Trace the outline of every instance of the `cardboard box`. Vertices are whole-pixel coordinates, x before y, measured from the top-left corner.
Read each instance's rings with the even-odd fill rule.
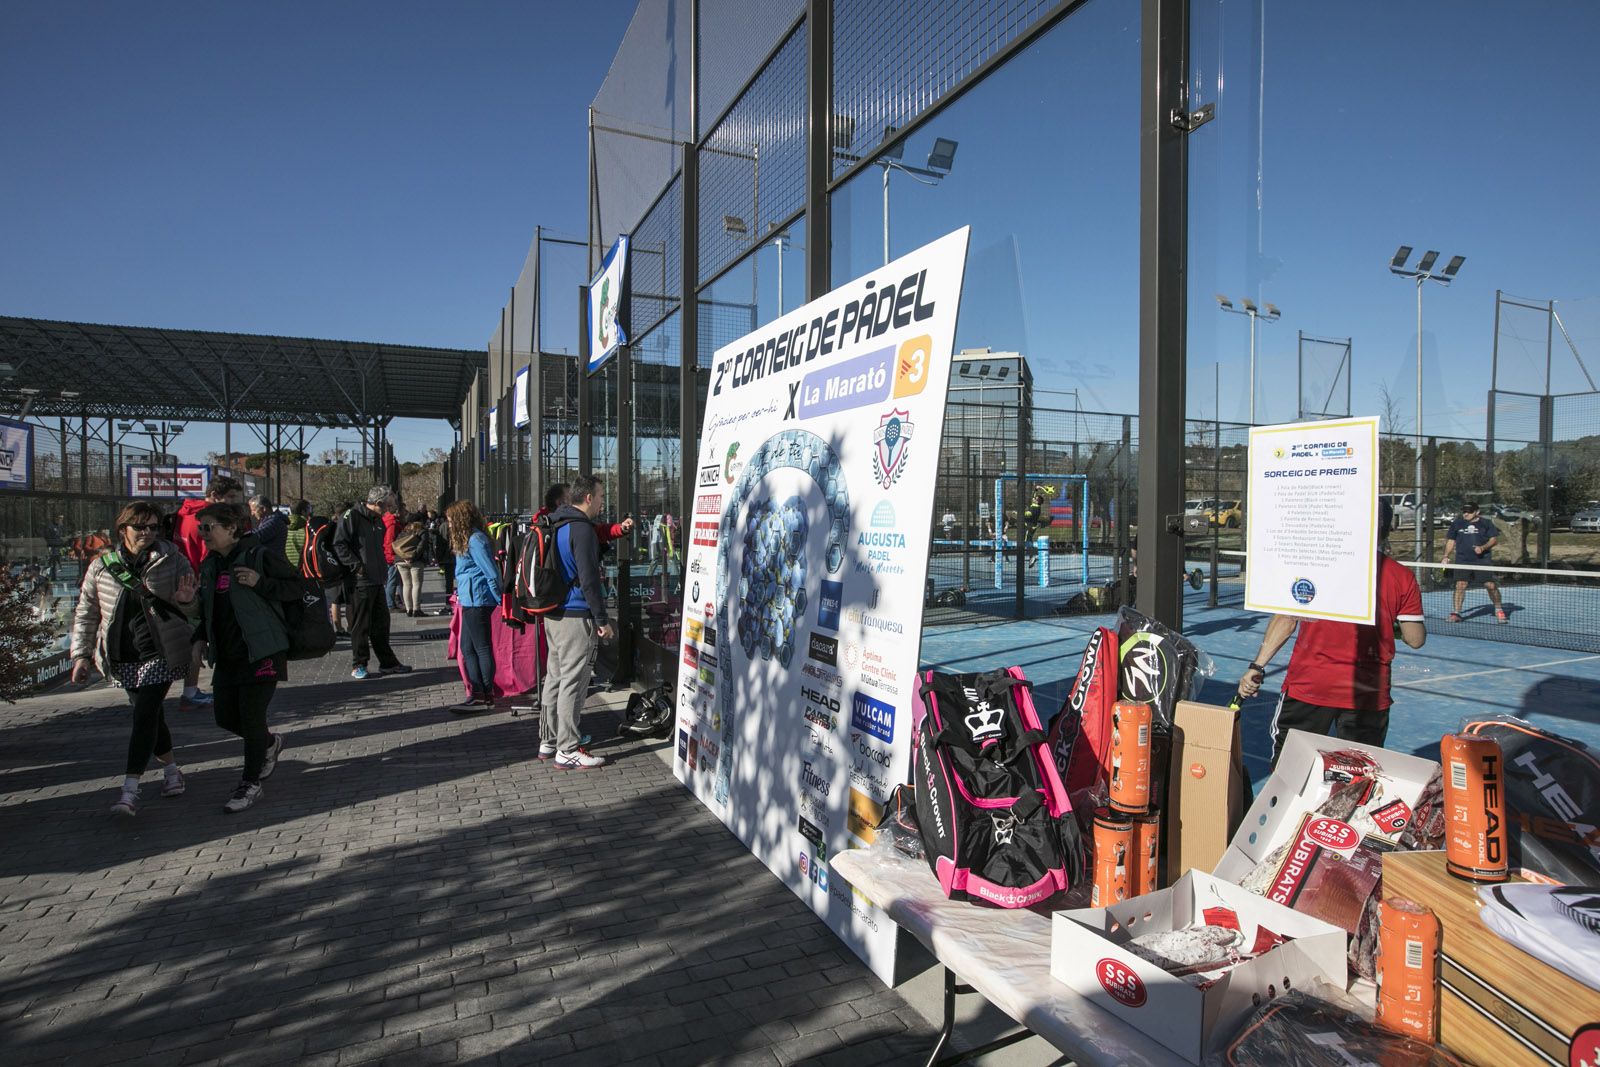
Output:
[[[1191,871],[1168,888],[1106,908],[1058,912],[1053,916],[1051,975],[1085,998],[1126,1021],[1195,1064],[1217,1043],[1229,1039],[1256,1004],[1291,988],[1309,988],[1316,979],[1344,985],[1346,934],[1333,926],[1271,902],[1203,872]],[[1246,945],[1254,944],[1259,927],[1292,940],[1235,966],[1204,990],[1127,950],[1126,945],[1134,937],[1203,923],[1206,909],[1224,907],[1236,914]]]
[[[1441,924],[1440,997],[1440,1041],[1479,1064],[1530,1065],[1595,1063],[1600,1041],[1600,994],[1503,940],[1480,921],[1477,886],[1447,874],[1443,852],[1393,853],[1384,857],[1383,892],[1431,907]]]
[[[1421,793],[1439,765],[1434,761],[1331,737],[1291,729],[1287,736],[1276,770],[1261,789],[1213,873],[1229,882],[1240,883],[1254,867],[1298,833],[1304,818],[1328,799],[1335,783],[1324,780],[1322,753],[1342,750],[1358,750],[1371,756],[1379,764],[1379,789],[1363,807],[1371,813],[1401,801],[1407,811],[1414,809]],[[1383,847],[1394,843],[1398,831],[1378,836]]]
[[[1227,850],[1233,829],[1237,827],[1249,802],[1248,777],[1244,767],[1239,714],[1227,708],[1183,700],[1176,705],[1164,810],[1166,845],[1166,881],[1172,881],[1191,870],[1212,871]]]

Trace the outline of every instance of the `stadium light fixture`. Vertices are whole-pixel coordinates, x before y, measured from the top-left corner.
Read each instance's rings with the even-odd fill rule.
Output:
[[[748,232],[748,226],[743,218],[735,215],[724,215],[722,220],[725,232],[732,236],[745,236]]]
[[[903,139],[884,149],[873,161],[883,172],[883,261],[886,265],[890,260],[890,173],[895,170],[903,171],[922,184],[932,186],[947,177],[952,167],[959,142],[939,136],[934,141],[925,168],[908,165],[902,161],[905,143]],[[899,132],[893,127],[885,127],[885,141],[894,132]]]
[[[928,169],[947,171],[952,170],[954,158],[958,145],[956,141],[942,137],[935,139],[933,147],[928,157],[927,163]]]
[[[903,159],[905,144],[904,140],[894,140],[898,128],[890,124],[884,127],[883,142],[888,145],[882,153],[883,158],[897,160]]]
[[[1222,294],[1215,294],[1221,311],[1250,316],[1250,349],[1249,380],[1250,386],[1249,421],[1252,426],[1256,423],[1257,367],[1257,325],[1259,321],[1274,322],[1281,318],[1281,311],[1276,305],[1264,302],[1264,309],[1249,297],[1241,298],[1237,307],[1232,300]]]
[[[1396,275],[1414,280],[1416,288],[1416,338],[1417,344],[1416,367],[1415,450],[1415,492],[1418,505],[1414,518],[1414,552],[1417,559],[1421,559],[1422,545],[1422,529],[1432,518],[1426,514],[1422,487],[1423,473],[1423,297],[1424,283],[1431,281],[1447,286],[1454,280],[1466,257],[1459,255],[1452,256],[1441,273],[1434,273],[1433,268],[1442,253],[1434,250],[1427,251],[1415,268],[1405,268],[1404,263],[1412,250],[1412,246],[1401,246],[1388,268]]]

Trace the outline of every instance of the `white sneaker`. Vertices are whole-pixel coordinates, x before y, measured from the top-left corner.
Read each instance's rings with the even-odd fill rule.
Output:
[[[117,816],[128,817],[133,817],[137,813],[139,795],[137,791],[130,791],[125,789],[120,791],[119,797],[110,808],[110,813]]]
[[[180,769],[174,765],[170,765],[163,771],[163,783],[160,796],[171,798],[183,795],[186,790],[186,783]]]
[[[224,812],[230,814],[242,812],[254,804],[263,794],[263,788],[258,784],[242,781],[224,806]]]
[[[587,770],[602,767],[607,763],[604,758],[591,755],[579,747],[570,751],[558,753],[555,758],[555,767],[562,770]]]
[[[552,742],[541,742],[538,751],[538,759],[545,760],[553,758],[556,754],[557,750],[556,745]]]
[[[273,734],[273,740],[265,755],[259,777],[260,781],[265,781],[274,771],[284,744],[284,733],[280,730]]]

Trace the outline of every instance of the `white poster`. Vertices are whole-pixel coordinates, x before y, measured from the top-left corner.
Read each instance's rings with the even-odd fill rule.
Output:
[[[620,346],[628,343],[625,312],[629,239],[626,235],[618,237],[606,256],[588,289],[589,347],[588,371],[592,372],[600,367]]]
[[[204,465],[180,465],[173,467],[128,466],[127,471],[129,482],[128,494],[134,498],[161,497],[202,498],[211,477],[211,467]]]
[[[490,407],[487,414],[488,426],[488,447],[492,450],[498,450],[498,406]]]
[[[711,369],[688,551],[678,699],[675,774],[886,982],[892,981],[897,928],[874,904],[829,874],[829,856],[870,839],[891,787],[909,776],[912,694],[918,658],[933,495],[968,234],[965,227],[776,320],[717,352]]]
[[[513,388],[514,398],[514,428],[526,428],[530,423],[530,417],[528,399],[529,379],[529,368],[524,368],[515,375]]]
[[[0,489],[16,489],[27,490],[32,488],[33,436],[33,427],[27,423],[0,418]]]
[[[1375,617],[1377,586],[1376,555],[1378,549],[1376,515],[1379,418],[1360,418],[1255,427],[1250,431],[1245,605],[1247,609],[1302,617],[1371,624]]]

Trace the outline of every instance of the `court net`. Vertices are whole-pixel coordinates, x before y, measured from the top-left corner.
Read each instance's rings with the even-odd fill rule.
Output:
[[[1481,565],[1404,562],[1417,579],[1422,592],[1427,626],[1430,633],[1600,653],[1600,572],[1556,568],[1544,569],[1491,564]],[[1491,590],[1499,596],[1500,612],[1491,598]]]

